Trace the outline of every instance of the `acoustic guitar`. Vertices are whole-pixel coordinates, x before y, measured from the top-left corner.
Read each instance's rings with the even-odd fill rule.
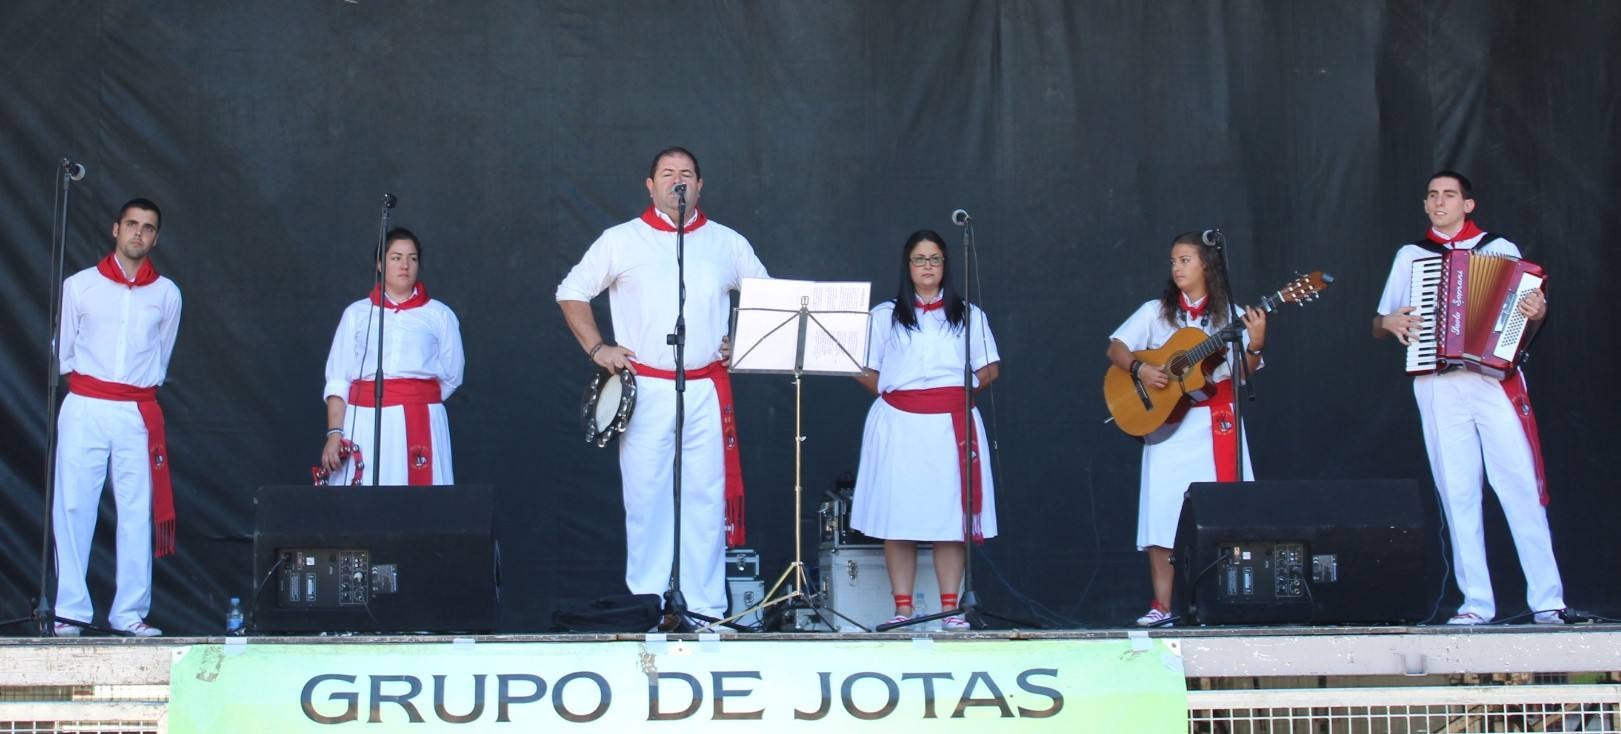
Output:
[[[1145,364],[1165,369],[1170,379],[1165,388],[1153,388],[1136,379],[1127,371],[1112,366],[1107,370],[1103,384],[1105,401],[1116,425],[1127,434],[1140,437],[1153,432],[1174,418],[1178,418],[1192,402],[1189,393],[1200,391],[1207,385],[1210,375],[1223,359],[1228,341],[1244,327],[1242,320],[1237,320],[1213,334],[1207,335],[1202,329],[1191,327],[1180,329],[1160,348],[1134,352],[1134,357]],[[1291,303],[1301,306],[1315,299],[1335,281],[1332,275],[1316,271],[1298,276],[1273,293],[1262,297],[1257,307],[1270,314],[1281,305]]]

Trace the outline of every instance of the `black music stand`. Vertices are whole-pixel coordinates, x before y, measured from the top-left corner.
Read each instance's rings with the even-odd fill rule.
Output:
[[[825,293],[836,292],[833,299],[866,304],[870,295],[870,283],[820,283],[750,278],[743,281],[738,308],[734,312],[734,329],[737,344],[730,367],[734,373],[791,374],[795,390],[794,483],[794,559],[767,591],[761,602],[717,623],[725,624],[782,603],[800,603],[829,629],[838,628],[823,613],[828,612],[868,632],[867,627],[821,602],[819,591],[810,587],[802,557],[802,413],[802,376],[809,375],[859,376],[865,369],[864,359],[856,358],[844,342],[855,339],[854,348],[866,356],[870,311],[836,307],[811,307],[812,298],[823,304]],[[843,339],[826,325],[821,317],[849,322],[835,325]],[[815,342],[811,367],[807,367],[807,343]],[[790,340],[785,328],[792,324],[797,328]],[[784,308],[797,295],[798,308]],[[781,591],[791,576],[794,582],[787,591]]]

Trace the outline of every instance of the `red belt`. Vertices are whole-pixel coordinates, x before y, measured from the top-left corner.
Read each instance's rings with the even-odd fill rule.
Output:
[[[960,468],[966,455],[970,474],[963,474],[961,480],[961,504],[972,512],[972,538],[977,544],[984,541],[981,519],[983,503],[983,487],[977,492],[970,493],[970,477],[981,476],[979,453],[977,446],[977,432],[970,430],[964,410],[965,404],[963,388],[954,386],[924,389],[891,391],[880,396],[885,402],[901,411],[918,414],[950,414],[958,449],[956,457]]]
[[[68,386],[71,393],[90,398],[117,401],[135,402],[148,433],[149,465],[152,485],[151,500],[154,525],[154,557],[161,557],[174,553],[176,546],[177,524],[171,477],[167,460],[166,437],[163,413],[156,399],[157,390],[156,386],[142,388],[125,384],[105,381],[75,372],[68,374]]]
[[[1218,482],[1240,482],[1236,465],[1237,435],[1233,405],[1234,393],[1231,379],[1214,384],[1214,392],[1205,400],[1194,402],[1191,407],[1206,407],[1210,409],[1212,448]]]
[[[1537,424],[1528,395],[1526,384],[1522,373],[1516,369],[1516,373],[1501,381],[1502,386],[1513,407],[1528,440],[1532,452],[1540,503],[1544,506],[1549,505],[1549,498]]]
[[[428,405],[442,403],[440,383],[436,380],[425,378],[396,378],[383,380],[383,407],[403,406],[408,459],[408,484],[414,486],[433,485],[433,445]],[[352,381],[348,403],[358,407],[375,407],[376,382],[369,380]],[[373,456],[374,471],[382,470]]]
[[[723,359],[699,369],[685,371],[687,379],[708,379],[713,382],[719,407],[724,445],[726,542],[728,547],[742,546],[746,541],[744,488],[734,404],[729,375]],[[674,380],[677,373],[633,362],[634,371],[638,376]]]

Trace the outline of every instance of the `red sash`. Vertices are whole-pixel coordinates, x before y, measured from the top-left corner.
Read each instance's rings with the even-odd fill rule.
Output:
[[[1500,382],[1513,407],[1528,440],[1532,453],[1540,502],[1544,506],[1549,505],[1549,498],[1537,424],[1528,395],[1526,383],[1522,373],[1517,370],[1514,374]]]
[[[433,485],[433,445],[428,406],[442,402],[440,384],[436,379],[422,378],[399,378],[383,380],[383,407],[403,406],[408,459],[408,484],[414,486]],[[375,407],[375,382],[368,380],[352,381],[348,403],[358,407]],[[374,465],[378,458],[372,457]]]
[[[176,548],[177,524],[171,477],[167,458],[166,437],[163,413],[156,399],[157,387],[142,388],[103,380],[74,372],[69,374],[69,392],[85,397],[105,400],[135,402],[147,431],[150,472],[152,486],[151,499],[154,527],[154,556],[160,558],[173,553]]]
[[[969,478],[981,476],[979,453],[977,446],[977,432],[970,430],[964,411],[963,388],[954,386],[924,389],[891,391],[880,396],[885,402],[901,411],[918,414],[950,414],[957,445],[957,461],[960,468],[966,454],[971,474],[961,476],[961,504],[972,512],[972,538],[977,544],[984,541],[981,519],[983,504],[983,487],[969,495]]]
[[[1237,442],[1236,427],[1233,405],[1233,389],[1231,380],[1225,380],[1214,385],[1214,392],[1207,399],[1193,403],[1191,407],[1206,407],[1210,408],[1212,448],[1219,482],[1233,482],[1240,481],[1235,461],[1231,460],[1227,457],[1236,457]]]
[[[725,476],[724,494],[725,500],[726,542],[728,547],[742,546],[746,541],[744,488],[734,404],[729,375],[724,361],[717,361],[705,367],[685,372],[688,379],[708,379],[713,382],[720,412],[724,448]],[[637,376],[673,380],[676,375],[674,371],[662,370],[632,361]],[[701,222],[691,226],[696,228]]]

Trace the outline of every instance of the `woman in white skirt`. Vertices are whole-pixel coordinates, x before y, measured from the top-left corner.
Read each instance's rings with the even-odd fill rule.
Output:
[[[851,520],[852,528],[884,541],[885,559],[895,605],[894,623],[914,616],[913,592],[917,563],[917,541],[931,542],[942,611],[956,607],[964,570],[965,507],[970,516],[966,531],[977,541],[997,535],[989,450],[977,408],[972,413],[974,490],[969,497],[961,468],[968,434],[963,386],[965,350],[972,355],[976,392],[997,378],[1000,358],[985,315],[954,292],[942,236],[922,229],[909,237],[902,250],[901,271],[896,297],[871,309],[868,367],[858,381],[879,397],[870,409],[865,425]],[[943,630],[966,630],[971,625],[960,615],[943,618]]]
[[[1145,437],[1141,467],[1137,548],[1147,552],[1154,597],[1147,613],[1135,620],[1141,626],[1168,624],[1174,575],[1170,560],[1185,492],[1192,482],[1237,481],[1237,474],[1231,458],[1234,442],[1233,397],[1230,371],[1224,358],[1210,377],[1207,394],[1193,395],[1196,401],[1178,421],[1166,425]],[[1160,389],[1170,383],[1164,365],[1139,362],[1132,352],[1162,347],[1179,329],[1193,327],[1212,334],[1237,318],[1245,322],[1245,358],[1251,373],[1261,368],[1266,325],[1265,312],[1252,307],[1242,312],[1225,301],[1226,274],[1214,248],[1204,245],[1198,232],[1177,235],[1171,251],[1171,276],[1160,298],[1144,303],[1112,334],[1107,356],[1115,368],[1130,372],[1143,383]],[[1245,480],[1253,479],[1246,443],[1243,449]]]
[[[448,416],[442,403],[462,384],[465,362],[458,319],[448,306],[430,298],[419,278],[422,247],[419,239],[406,228],[395,228],[386,233],[384,261],[377,265],[384,275],[382,286],[345,309],[334,337],[326,367],[327,435],[320,462],[331,475],[331,485],[351,484],[356,462],[344,460],[345,440],[360,450],[368,471],[376,471],[380,485],[446,485],[454,483]],[[381,457],[373,456],[373,442],[379,318],[384,319],[382,424]]]

